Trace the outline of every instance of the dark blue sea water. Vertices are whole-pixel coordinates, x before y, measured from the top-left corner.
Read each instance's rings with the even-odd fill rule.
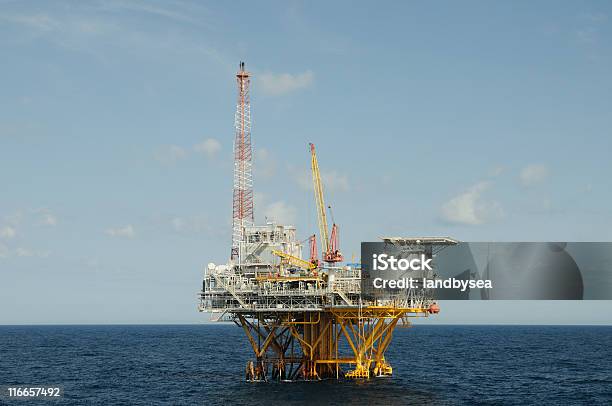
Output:
[[[394,368],[394,377],[366,381],[267,383],[249,383],[244,381],[244,365],[251,355],[242,330],[234,325],[192,325],[188,326],[0,326],[0,385],[18,384],[25,385],[57,384],[64,387],[65,397],[58,401],[41,401],[40,404],[215,404],[269,405],[278,403],[301,404],[424,404],[428,405],[479,404],[564,404],[612,405],[612,327],[510,326],[423,326],[397,330],[387,356]],[[30,400],[19,400],[15,404],[35,404]]]

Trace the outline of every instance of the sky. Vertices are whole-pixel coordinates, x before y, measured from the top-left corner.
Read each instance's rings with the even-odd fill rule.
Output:
[[[346,257],[358,259],[360,241],[376,241],[382,236],[448,236],[465,241],[612,241],[612,159],[612,3],[603,1],[435,2],[249,2],[119,1],[0,1],[0,324],[59,323],[198,323],[208,319],[196,310],[203,268],[210,262],[226,263],[230,253],[233,121],[236,98],[235,74],[241,60],[252,74],[255,218],[261,224],[266,218],[296,225],[300,240],[317,231],[309,168],[309,141],[316,144],[326,195],[340,229],[340,243]],[[591,302],[444,302],[437,323],[612,323],[612,301]]]

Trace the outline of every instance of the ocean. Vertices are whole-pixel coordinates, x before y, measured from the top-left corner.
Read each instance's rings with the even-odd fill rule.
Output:
[[[251,383],[244,380],[245,364],[252,355],[242,329],[232,324],[188,325],[43,326],[0,326],[0,385],[61,385],[65,396],[57,400],[15,400],[11,404],[147,404],[263,405],[280,404],[303,404],[450,405],[471,404],[492,405],[559,404],[612,405],[612,326],[456,326],[420,325],[407,329],[397,329],[386,357],[394,369],[393,377],[359,381],[344,381]],[[6,398],[0,398],[1,404],[10,404]]]

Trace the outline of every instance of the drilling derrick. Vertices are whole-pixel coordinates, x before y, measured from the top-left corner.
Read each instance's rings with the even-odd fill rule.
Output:
[[[310,144],[313,180],[323,261],[318,260],[316,236],[309,237],[309,258],[302,258],[302,244],[296,236],[296,227],[269,222],[255,226],[253,213],[252,164],[249,91],[250,75],[241,63],[237,75],[238,99],[235,123],[233,211],[233,225],[231,257],[227,264],[218,265],[211,263],[205,268],[198,310],[212,314],[217,321],[232,321],[243,329],[254,354],[253,360],[247,362],[245,370],[247,379],[252,381],[281,380],[309,380],[370,377],[391,375],[392,369],[385,357],[394,329],[400,324],[408,324],[408,317],[425,317],[440,311],[428,290],[420,289],[399,292],[391,297],[378,297],[362,289],[361,265],[357,263],[342,265],[343,257],[339,250],[338,228],[332,217],[331,234],[328,228],[322,184],[314,145]],[[405,255],[424,255],[433,259],[437,248],[457,243],[449,238],[419,237],[415,238],[385,238],[385,244],[392,244],[405,251]],[[434,271],[427,271],[421,277],[434,278]]]
[[[250,74],[245,69],[245,65],[242,61],[239,66],[239,70],[236,75],[238,88],[238,97],[235,118],[234,165],[233,205],[231,260],[239,260],[240,246],[244,239],[244,233],[245,227],[253,226],[254,222],[253,193],[252,162],[251,131],[250,100],[249,92],[250,84]]]

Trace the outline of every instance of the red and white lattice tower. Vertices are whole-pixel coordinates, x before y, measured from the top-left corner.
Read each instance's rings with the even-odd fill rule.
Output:
[[[245,69],[245,64],[241,61],[239,70],[237,74],[238,94],[237,108],[235,116],[234,168],[233,205],[232,240],[231,259],[236,261],[239,256],[240,244],[244,239],[244,228],[254,224],[253,189],[251,131],[250,101],[249,97],[250,75]]]

